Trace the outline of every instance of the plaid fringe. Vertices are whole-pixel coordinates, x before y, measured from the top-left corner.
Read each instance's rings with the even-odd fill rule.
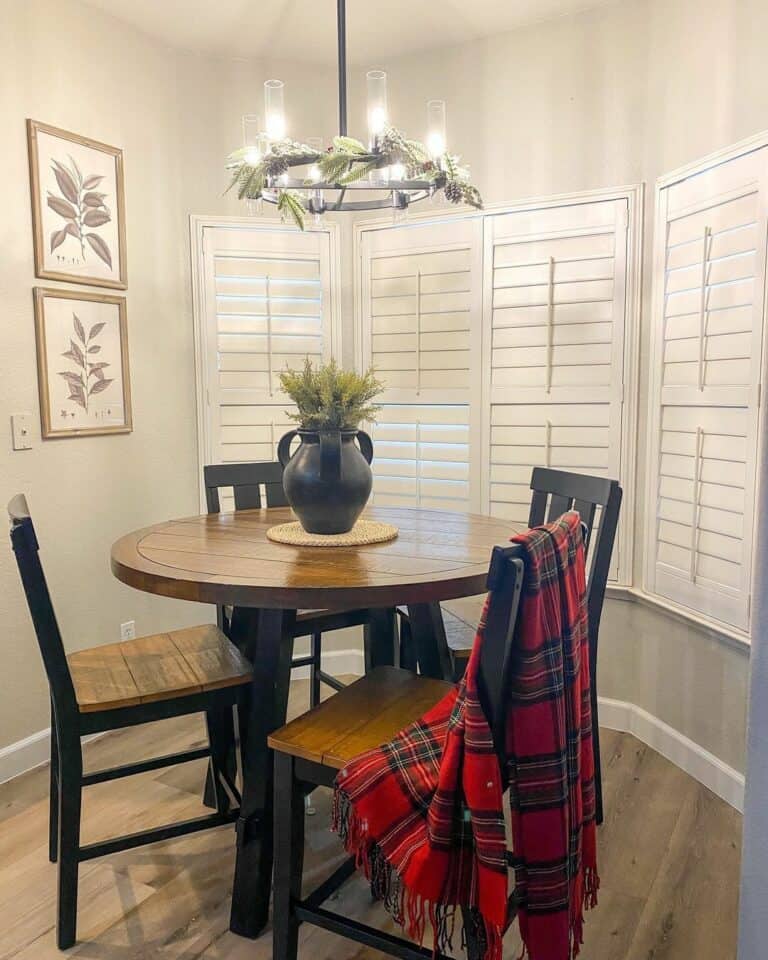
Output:
[[[454,904],[435,903],[415,894],[403,884],[397,871],[383,854],[380,847],[369,838],[366,823],[357,817],[354,806],[345,791],[337,786],[333,793],[331,830],[337,833],[345,848],[355,859],[356,868],[361,871],[369,883],[372,896],[381,903],[400,928],[419,945],[423,945],[428,921],[433,933],[433,953],[452,953],[458,907]],[[503,929],[487,922],[475,905],[465,905],[470,917],[480,954],[486,960],[502,960],[502,947]],[[461,948],[466,951],[468,935],[466,924],[461,922]]]

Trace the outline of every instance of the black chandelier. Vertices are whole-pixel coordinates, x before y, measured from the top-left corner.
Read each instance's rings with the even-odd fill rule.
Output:
[[[468,170],[461,165],[458,157],[447,152],[445,101],[431,99],[427,104],[427,143],[409,139],[388,122],[386,72],[379,70],[367,71],[368,144],[347,135],[346,0],[337,0],[339,134],[327,150],[319,139],[300,142],[287,138],[284,108],[284,84],[279,79],[265,82],[265,127],[252,115],[243,118],[244,146],[230,156],[228,164],[240,199],[261,200],[277,205],[279,211],[303,228],[306,212],[318,218],[328,211],[361,211],[379,209],[406,210],[410,204],[433,196],[440,190],[450,202],[482,206],[479,192],[470,182]],[[297,167],[305,167],[303,176],[294,175]]]

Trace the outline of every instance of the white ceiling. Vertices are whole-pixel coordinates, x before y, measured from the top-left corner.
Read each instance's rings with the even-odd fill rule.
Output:
[[[172,47],[219,56],[295,60],[334,63],[336,55],[336,4],[329,0],[143,0],[87,0],[93,5]],[[601,0],[442,0],[438,3],[415,0],[347,0],[348,60],[359,65],[373,64],[391,57],[439,47],[457,45],[537,21],[549,19],[597,5]]]

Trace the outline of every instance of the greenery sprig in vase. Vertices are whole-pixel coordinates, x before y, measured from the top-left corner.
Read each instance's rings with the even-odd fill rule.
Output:
[[[328,534],[344,533],[351,529],[369,498],[372,487],[371,463],[373,456],[373,444],[368,434],[358,428],[361,421],[374,422],[380,407],[371,402],[384,389],[372,368],[362,374],[341,369],[334,360],[316,367],[308,358],[300,371],[285,370],[280,376],[281,386],[296,405],[298,411],[287,415],[298,423],[298,429],[289,431],[278,444],[278,457],[284,468],[283,483],[286,496],[305,530],[311,533]],[[302,442],[297,451],[291,456],[291,443],[298,434]]]

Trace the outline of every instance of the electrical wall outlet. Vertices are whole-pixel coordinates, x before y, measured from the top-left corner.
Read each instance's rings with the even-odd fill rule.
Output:
[[[135,627],[135,620],[131,620],[121,624],[120,629],[120,635],[121,641],[125,641],[135,639],[136,634]]]
[[[32,415],[28,413],[22,413],[11,415],[13,450],[24,450],[32,448]]]

